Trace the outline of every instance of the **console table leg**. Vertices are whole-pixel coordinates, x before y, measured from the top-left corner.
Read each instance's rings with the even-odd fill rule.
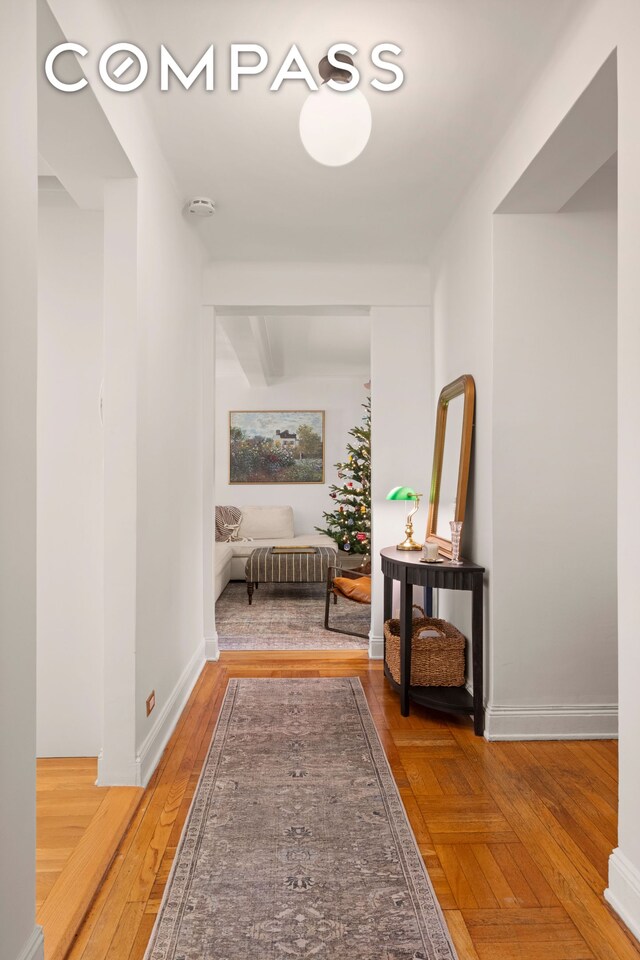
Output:
[[[433,587],[424,587],[424,605],[425,613],[428,618],[433,616]]]
[[[412,618],[413,585],[403,579],[401,583],[400,612],[400,681],[401,685],[400,696],[401,716],[408,716],[410,711],[409,700],[409,692],[411,672]]]
[[[481,576],[475,576],[472,591],[472,646],[473,680],[474,720],[474,731],[477,736],[484,736],[484,692],[483,669],[484,665],[483,640],[483,581]]]
[[[392,604],[393,582],[392,577],[384,576],[383,597],[383,621],[385,622],[392,617]]]

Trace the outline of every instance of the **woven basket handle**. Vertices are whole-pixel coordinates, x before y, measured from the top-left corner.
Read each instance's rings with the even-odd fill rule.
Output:
[[[422,606],[421,606],[417,604],[413,604],[412,606],[412,610],[414,609],[418,609],[422,615],[423,618],[426,618],[426,614]]]

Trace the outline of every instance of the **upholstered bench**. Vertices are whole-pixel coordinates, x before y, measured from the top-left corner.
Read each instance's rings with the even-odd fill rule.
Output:
[[[297,583],[326,582],[329,567],[335,565],[337,552],[335,547],[315,546],[304,552],[292,548],[292,552],[285,552],[287,547],[277,547],[265,546],[252,549],[246,564],[245,572],[249,605],[251,604],[254,589],[260,583]]]

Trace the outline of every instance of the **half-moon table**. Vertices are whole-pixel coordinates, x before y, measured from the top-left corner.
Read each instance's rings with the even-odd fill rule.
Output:
[[[475,735],[484,735],[483,638],[483,589],[484,567],[465,561],[456,566],[446,559],[441,563],[422,563],[419,552],[399,551],[394,546],[381,550],[381,563],[384,576],[384,621],[392,617],[393,581],[399,581],[400,588],[400,684],[396,683],[387,667],[385,650],[384,670],[387,680],[400,694],[401,715],[409,716],[410,700],[434,709],[459,714],[473,714]],[[464,687],[440,687],[414,686],[410,685],[412,611],[414,586],[425,588],[428,598],[426,610],[429,615],[431,608],[430,600],[432,588],[470,591],[472,596],[471,667],[472,694]]]

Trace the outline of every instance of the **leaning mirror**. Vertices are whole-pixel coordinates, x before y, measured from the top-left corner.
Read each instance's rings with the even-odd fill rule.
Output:
[[[441,553],[451,556],[451,538],[450,521],[464,521],[466,504],[474,417],[475,385],[472,375],[463,375],[443,388],[439,396],[436,420],[436,430],[426,540],[437,543]]]

